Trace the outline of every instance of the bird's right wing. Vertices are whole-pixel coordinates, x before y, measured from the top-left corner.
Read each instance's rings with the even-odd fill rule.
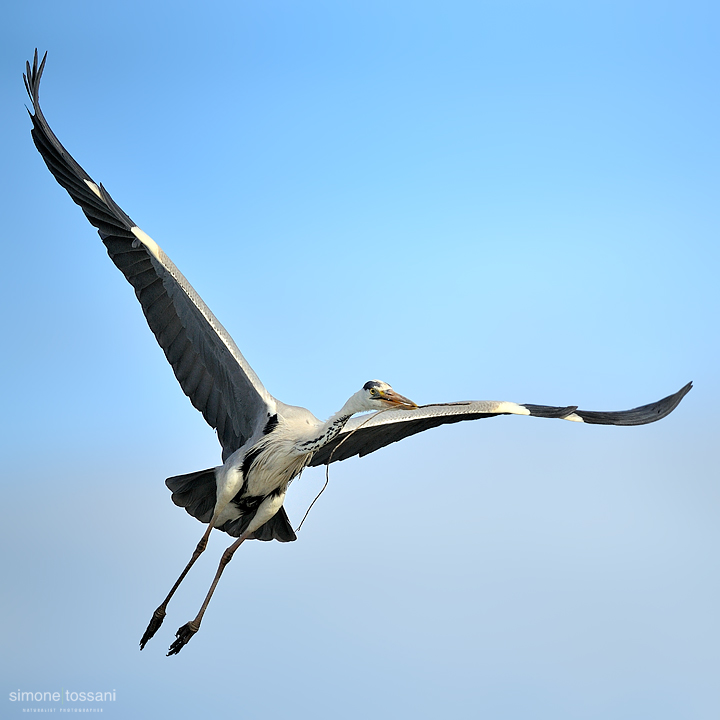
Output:
[[[46,56],[39,65],[36,50],[32,67],[27,63],[25,84],[34,108],[32,136],[36,146],[54,177],[69,193],[73,201],[81,207],[91,224],[97,228],[111,258],[134,288],[148,323],[165,354],[184,392],[217,434],[223,449],[223,460],[241,446],[265,420],[269,408],[274,407],[274,399],[266,390],[229,335],[185,278],[158,245],[137,226],[112,199],[102,185],[97,185],[63,147],[47,124],[39,105],[39,87]]]
[[[672,412],[692,387],[692,383],[688,383],[676,393],[656,402],[625,411],[602,412],[578,410],[576,406],[560,407],[492,401],[474,401],[429,405],[407,410],[387,410],[352,418],[335,438],[312,456],[309,466],[327,465],[356,455],[363,456],[407,437],[441,425],[508,414],[561,419],[592,424],[621,425],[642,425],[660,420]]]

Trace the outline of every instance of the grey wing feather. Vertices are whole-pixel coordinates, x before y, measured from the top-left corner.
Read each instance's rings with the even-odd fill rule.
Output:
[[[672,412],[692,387],[692,383],[688,383],[676,393],[656,402],[626,411],[610,412],[583,411],[574,406],[558,407],[526,404],[522,405],[509,402],[475,401],[423,406],[413,410],[382,411],[368,416],[355,417],[348,422],[342,432],[313,456],[309,465],[314,466],[325,465],[357,455],[363,456],[402,439],[440,425],[492,417],[505,414],[528,415],[538,417],[565,419],[593,424],[622,425],[642,425],[660,420]]]
[[[265,419],[268,408],[274,402],[229,335],[178,269],[159,247],[139,230],[134,222],[114,202],[102,185],[98,186],[63,147],[47,124],[39,105],[39,87],[46,55],[39,66],[36,50],[32,68],[28,62],[24,81],[33,105],[33,141],[54,177],[82,209],[91,224],[97,228],[111,258],[134,288],[148,323],[165,354],[184,392],[218,434],[224,459],[251,437]]]
[[[664,418],[672,412],[692,387],[692,381],[677,392],[656,402],[625,411],[608,412],[588,411],[576,411],[576,415],[580,416],[585,423],[630,426],[648,424]]]

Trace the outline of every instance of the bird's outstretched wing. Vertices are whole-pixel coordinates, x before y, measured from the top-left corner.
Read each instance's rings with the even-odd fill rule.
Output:
[[[313,456],[309,464],[313,466],[325,465],[357,455],[364,456],[401,439],[444,424],[510,414],[562,419],[593,424],[620,425],[642,425],[660,420],[672,412],[693,385],[689,383],[676,393],[656,402],[629,410],[613,412],[579,411],[576,406],[558,407],[490,401],[474,401],[422,406],[412,410],[390,410],[353,418],[346,424],[342,432]]]
[[[216,429],[225,458],[244,443],[266,419],[267,412],[274,402],[229,335],[185,278],[157,244],[139,228],[112,199],[102,185],[97,185],[63,147],[47,124],[39,105],[39,87],[46,56],[39,65],[36,49],[32,68],[28,62],[24,81],[34,109],[32,136],[36,146],[57,182],[67,190],[73,201],[81,207],[91,224],[97,228],[111,258],[134,288],[148,323],[165,354],[184,392],[210,425]]]

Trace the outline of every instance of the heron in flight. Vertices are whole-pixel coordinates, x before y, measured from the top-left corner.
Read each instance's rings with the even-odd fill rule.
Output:
[[[590,424],[640,425],[660,420],[672,412],[691,387],[691,383],[658,402],[619,412],[582,411],[575,406],[559,407],[499,401],[469,401],[419,406],[380,380],[367,381],[333,416],[323,423],[306,409],[285,404],[268,392],[225,329],[161,248],[115,203],[102,184],[96,184],[59,142],[46,121],[39,105],[39,86],[47,54],[39,64],[36,49],[32,67],[26,63],[25,85],[32,102],[33,141],[52,174],[96,228],[110,257],[134,289],[148,323],[186,395],[216,432],[222,448],[222,465],[166,479],[174,503],[208,526],[173,588],[154,613],[140,643],[141,650],[162,625],[170,599],[205,548],[213,528],[237,538],[223,553],[214,580],[196,617],[179,629],[167,655],[177,654],[196,633],[224,568],[244,540],[291,542],[297,539],[282,504],[289,484],[305,467],[326,465],[358,455],[363,456],[409,436],[445,424],[509,414],[561,419]],[[352,417],[371,410],[371,415]]]

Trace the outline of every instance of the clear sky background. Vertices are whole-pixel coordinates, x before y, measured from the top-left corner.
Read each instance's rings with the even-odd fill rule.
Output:
[[[376,718],[716,719],[720,714],[720,474],[718,470],[720,11],[714,2],[319,2],[42,2],[5,7],[0,38],[2,241],[2,541],[0,716],[21,715],[10,691],[117,691],[105,717]],[[510,416],[438,429],[330,469],[330,485],[293,544],[247,543],[229,566],[196,638],[175,658],[164,657],[176,629],[195,615],[229,537],[217,533],[170,606],[165,625],[141,654],[137,645],[148,620],[192,552],[203,527],[171,503],[164,478],[220,463],[216,437],[180,391],[127,283],[113,266],[93,228],[48,172],[31,141],[21,71],[35,47],[50,51],[40,98],[50,125],[75,158],[168,253],[215,312],[273,395],[327,417],[367,380],[380,377],[419,403],[485,398],[616,411],[655,401],[693,380],[696,387],[668,419],[650,426],[617,429]],[[292,484],[286,507],[296,525],[325,478],[314,469]]]

